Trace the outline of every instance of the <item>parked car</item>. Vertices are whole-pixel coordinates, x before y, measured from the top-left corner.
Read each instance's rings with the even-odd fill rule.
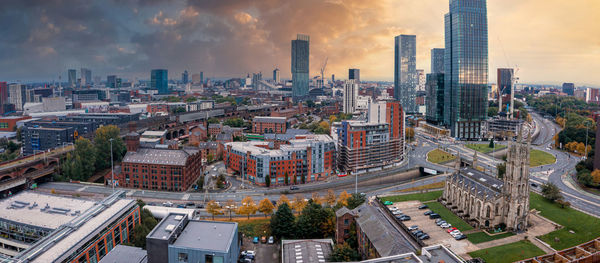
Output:
[[[416,225],[412,225],[414,226],[408,227],[409,232],[410,231],[417,230],[418,228],[418,226]]]
[[[427,234],[424,234],[420,236],[419,239],[422,240],[428,239],[431,237]]]
[[[440,226],[443,228],[450,228],[452,225],[448,223],[446,223]]]
[[[430,219],[434,219],[441,218],[441,216],[439,214],[433,213],[429,215]]]
[[[270,236],[268,240],[268,244],[274,244],[274,240],[273,236]]]
[[[384,203],[383,204],[387,206],[392,205],[393,205],[393,202],[389,201],[384,201]]]
[[[393,207],[389,207],[388,209],[393,212],[398,210],[398,208],[391,206]]]
[[[299,190],[299,187],[297,186],[290,186],[290,190]]]
[[[453,237],[457,235],[457,234],[461,234],[462,233],[458,230],[455,230],[451,232],[450,231],[450,235],[454,236]]]
[[[411,217],[406,215],[404,215],[399,218],[401,221],[407,221],[411,220]]]
[[[466,238],[468,237],[464,234],[459,234],[461,235],[458,235],[454,238],[457,240],[467,239]]]
[[[422,205],[417,208],[419,209],[424,209],[428,208],[428,205]]]
[[[198,204],[197,203],[196,208],[204,208],[204,204]]]
[[[456,227],[452,227],[446,230],[448,233],[452,233],[450,232],[454,231],[458,229]]]
[[[447,222],[440,218],[435,220],[437,221],[436,224],[436,225],[440,226],[447,223]]]
[[[182,204],[178,204],[177,207],[178,208],[186,208],[186,205]]]
[[[189,207],[194,208],[196,206],[194,202],[188,202],[187,204],[186,202],[186,207]]]
[[[267,240],[266,236],[262,236],[261,239],[261,241],[262,243],[266,243],[267,241]]]
[[[260,243],[259,242],[259,239],[256,235],[253,239],[253,243],[256,244]]]
[[[166,207],[172,207],[173,205],[173,203],[168,201],[166,203],[165,201],[162,205]]]
[[[414,230],[416,231],[412,231],[411,233],[416,236],[419,234],[423,233],[423,231],[421,230]]]
[[[434,212],[430,210],[428,211],[427,211],[423,214],[427,216],[433,214]]]
[[[398,210],[396,210],[391,213],[394,215],[399,215],[403,214],[402,211]]]

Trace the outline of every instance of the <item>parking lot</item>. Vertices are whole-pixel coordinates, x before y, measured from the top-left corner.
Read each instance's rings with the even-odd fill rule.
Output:
[[[242,241],[244,242],[241,251],[250,250],[255,251],[256,255],[254,262],[280,262],[279,255],[279,251],[278,247],[279,243],[269,244],[259,242],[258,244],[253,243],[251,237],[247,237]]]
[[[449,247],[454,251],[460,254],[466,252],[468,247],[473,245],[466,239],[460,240],[456,240],[444,229],[435,224],[435,219],[430,219],[429,216],[423,214],[430,209],[418,209],[419,206],[424,205],[419,201],[408,201],[402,202],[395,203],[391,206],[398,208],[402,213],[411,217],[411,220],[402,222],[408,227],[417,226],[421,230],[429,235],[430,239],[423,240],[426,246],[439,244],[443,244]]]

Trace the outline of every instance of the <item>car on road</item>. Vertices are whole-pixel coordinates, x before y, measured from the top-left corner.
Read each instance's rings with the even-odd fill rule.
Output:
[[[418,228],[418,226],[417,225],[414,225],[409,227],[408,228],[409,231],[417,230]]]
[[[266,236],[262,236],[261,238],[261,242],[263,243],[267,243],[267,239]]]
[[[253,243],[256,244],[260,243],[259,242],[259,239],[256,235],[253,239]]]
[[[186,202],[186,207],[192,207],[192,208],[196,206],[194,202],[188,202],[187,204]]]
[[[431,210],[427,211],[423,214],[427,216],[432,214],[435,213]]]
[[[531,183],[531,186],[535,188],[539,186],[535,183]]]
[[[417,208],[419,209],[424,209],[428,208],[428,205],[422,205]]]
[[[299,187],[297,186],[290,186],[290,190],[299,190]]]
[[[204,204],[200,204],[200,203],[196,205],[196,208],[204,208]]]
[[[270,236],[268,239],[268,244],[274,244],[274,240],[273,236]]]
[[[186,208],[186,205],[182,204],[178,204],[177,207],[178,208]]]
[[[173,205],[173,203],[169,201],[162,203],[163,206],[168,207],[172,207]]]

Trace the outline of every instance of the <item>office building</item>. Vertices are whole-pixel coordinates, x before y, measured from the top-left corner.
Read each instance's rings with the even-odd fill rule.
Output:
[[[280,70],[277,68],[273,70],[273,79],[274,83],[280,83]]]
[[[431,50],[431,73],[444,73],[444,59],[445,49],[443,48],[434,48],[432,49]]]
[[[449,11],[445,16],[445,51],[444,58],[445,84],[444,121],[451,131],[451,136],[460,139],[471,140],[481,138],[483,122],[487,119],[488,97],[488,33],[486,0],[450,0]]]
[[[81,76],[80,74],[81,82],[81,86],[88,86],[92,84],[92,74],[90,69],[85,68],[81,68]]]
[[[69,69],[68,72],[68,86],[72,88],[74,88],[75,87],[77,83],[76,70],[74,69]]]
[[[339,128],[334,129],[337,139],[337,166],[340,171],[352,173],[360,173],[372,168],[389,167],[400,164],[404,157],[404,112],[398,101],[378,101],[369,106],[368,121],[351,120],[333,124]]]
[[[22,111],[27,98],[26,89],[24,85],[18,84],[10,84],[9,86],[9,90],[8,99],[9,103],[14,105],[16,111]]]
[[[184,262],[213,263],[237,263],[240,251],[241,243],[241,239],[238,233],[238,224],[234,222],[204,221],[191,219],[185,214],[170,213],[160,221],[150,233],[146,237],[147,259],[147,263],[180,263]]]
[[[333,74],[332,73],[331,78],[332,83],[335,87],[335,75]]]
[[[287,125],[287,117],[275,117],[259,116],[255,116],[252,121],[252,133],[260,134],[271,133],[282,134],[286,133]],[[209,124],[209,133],[211,133],[210,128]]]
[[[183,84],[187,84],[188,83],[189,75],[188,71],[186,69],[182,74],[182,78],[181,80]]]
[[[298,100],[308,95],[309,89],[309,47],[310,37],[307,35],[298,34],[296,40],[292,40],[291,45],[291,60],[292,82],[292,95],[294,100]]]
[[[224,144],[226,153],[225,162],[227,168],[240,175],[243,179],[262,186],[266,185],[266,180],[270,180],[270,185],[278,185],[297,184],[322,180],[332,175],[335,170],[335,143],[331,137],[327,135],[297,135],[295,138],[288,141],[289,144],[276,144],[272,142],[264,141],[232,142]]]
[[[158,94],[167,94],[169,93],[168,84],[168,70],[164,69],[153,69],[151,72],[151,89],[156,90],[158,90]]]
[[[511,68],[497,68],[497,83],[499,107],[499,112],[506,112],[511,114],[508,114],[509,118],[512,116],[514,105],[513,106],[514,100],[514,89],[513,84],[514,70]]]
[[[443,124],[444,96],[444,78],[445,78],[443,73],[433,73],[431,74],[427,74],[426,87],[426,121],[432,124],[438,125]]]
[[[400,35],[395,37],[395,55],[394,60],[395,64],[394,73],[394,98],[399,101],[406,113],[417,113],[416,100],[417,72],[416,71],[416,35]]]
[[[23,155],[30,155],[39,152],[64,146],[67,143],[73,143],[75,135],[73,127],[64,127],[60,128],[44,127],[43,126],[26,124],[22,129],[23,143],[24,143],[23,150]]]
[[[343,112],[346,113],[352,114],[356,109],[357,99],[359,90],[359,86],[358,81],[354,79],[350,79],[344,84],[343,101]]]
[[[349,69],[349,75],[348,79],[351,80],[355,80],[356,83],[360,83],[360,69]]]
[[[419,69],[415,72],[417,72],[417,87],[416,89],[417,93],[425,91],[426,77],[425,73],[423,69]],[[417,105],[422,105],[418,103],[417,103]],[[417,96],[418,98],[418,93]]]
[[[6,82],[0,82],[0,114],[4,114],[4,106],[5,104],[9,104],[8,97],[8,86]]]
[[[108,74],[107,79],[106,87],[114,89],[118,88],[117,85],[117,79],[116,75],[109,75]]]
[[[20,241],[10,243],[20,246],[25,245],[29,246],[13,257],[14,262],[46,263],[51,262],[79,262],[93,263],[99,261],[117,245],[132,242],[133,230],[140,222],[140,210],[135,200],[122,198],[126,196],[124,191],[117,191],[101,201],[89,201],[78,198],[70,198],[27,192],[23,192],[3,201],[0,206],[5,211],[1,213],[2,220],[6,219],[0,227],[12,232],[11,238],[16,238]],[[24,241],[32,243],[20,243]]]
[[[201,81],[200,74],[192,74],[192,84],[197,85],[197,84],[201,84]]]
[[[562,92],[565,93],[570,96],[574,96],[575,87],[574,83],[563,83],[562,86]]]

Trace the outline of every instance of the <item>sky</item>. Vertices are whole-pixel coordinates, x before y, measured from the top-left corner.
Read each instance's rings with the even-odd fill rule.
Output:
[[[444,14],[448,12],[448,0],[186,0],[1,0],[0,8],[0,81],[34,81],[66,79],[66,69],[86,67],[92,70],[92,74],[105,80],[107,75],[115,74],[126,79],[149,79],[152,68],[167,68],[171,79],[180,79],[182,71],[188,70],[190,74],[202,71],[206,77],[241,77],[253,72],[263,72],[263,78],[271,78],[273,68],[279,68],[283,78],[290,78],[291,41],[299,33],[310,35],[310,75],[316,76],[327,57],[326,77],[335,74],[337,79],[347,79],[348,68],[359,68],[363,80],[393,80],[394,36],[402,34],[417,34],[417,68],[430,71],[430,49],[444,46]],[[576,85],[600,86],[600,22],[600,0],[488,0],[489,82],[495,83],[496,67],[518,67],[519,83],[556,84],[573,81]]]

